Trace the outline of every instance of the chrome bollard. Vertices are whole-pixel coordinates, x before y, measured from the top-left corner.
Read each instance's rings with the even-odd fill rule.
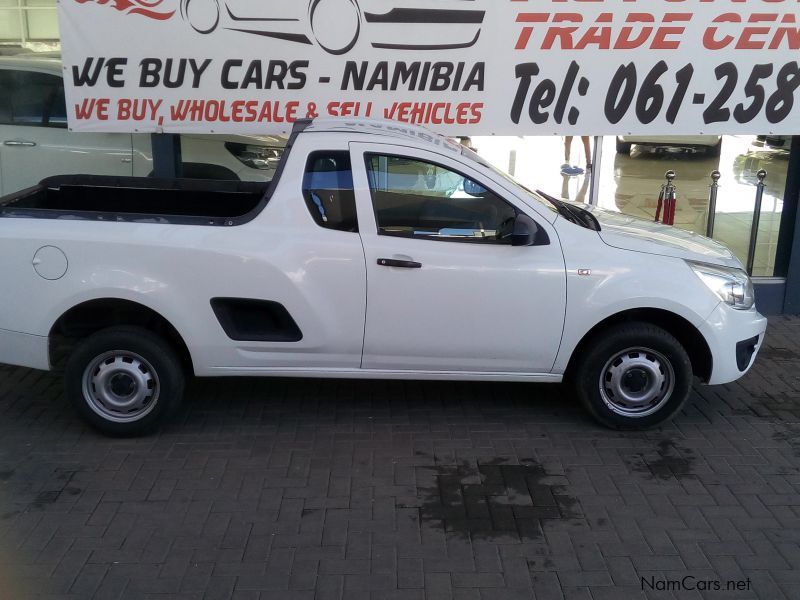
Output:
[[[712,184],[710,189],[709,208],[707,224],[706,237],[713,238],[715,223],[716,209],[719,185],[719,181],[721,178],[721,174],[717,169],[711,173]]]
[[[764,182],[767,176],[767,171],[762,169],[757,174],[758,180],[755,205],[749,244],[747,263],[747,272],[751,277],[753,273],[759,226],[760,225],[761,211],[763,200],[763,196],[766,185]]]
[[[665,192],[665,202],[664,200],[665,212],[663,221],[665,225],[674,226],[677,199],[676,194],[676,189],[674,182],[676,175],[675,171],[669,170],[665,175],[667,182]]]

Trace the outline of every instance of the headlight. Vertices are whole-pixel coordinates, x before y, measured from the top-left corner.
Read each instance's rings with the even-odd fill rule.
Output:
[[[725,303],[738,310],[748,310],[754,306],[755,301],[753,284],[749,277],[744,270],[687,261],[689,265],[702,282]]]
[[[226,149],[242,163],[251,168],[262,170],[276,170],[283,153],[283,149],[264,146],[251,145],[231,142],[225,143]]]

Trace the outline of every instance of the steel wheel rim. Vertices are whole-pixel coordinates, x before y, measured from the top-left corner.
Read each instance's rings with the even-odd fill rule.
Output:
[[[104,353],[98,356],[89,363],[84,371],[82,379],[82,389],[84,398],[91,409],[106,420],[119,423],[128,423],[140,420],[150,413],[156,406],[160,392],[160,381],[157,373],[151,363],[138,354],[128,351],[117,350]]]
[[[674,370],[670,362],[663,354],[648,348],[635,347],[619,352],[606,363],[600,374],[599,386],[602,399],[608,408],[616,414],[630,418],[643,418],[654,414],[668,402],[674,390],[675,382]]]

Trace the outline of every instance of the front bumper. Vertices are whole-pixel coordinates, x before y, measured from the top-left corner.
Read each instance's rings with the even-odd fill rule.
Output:
[[[758,313],[755,309],[747,311],[738,311],[721,302],[706,322],[700,327],[700,331],[708,343],[712,356],[713,363],[711,377],[708,383],[713,385],[727,383],[737,380],[747,373],[752,366],[763,343],[767,326],[767,319]]]

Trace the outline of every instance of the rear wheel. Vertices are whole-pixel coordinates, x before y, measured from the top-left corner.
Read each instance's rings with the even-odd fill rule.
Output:
[[[671,418],[683,405],[690,394],[692,379],[692,366],[686,351],[674,337],[661,328],[645,323],[625,323],[603,331],[584,347],[589,349],[576,368],[574,381],[578,395],[586,408],[596,420],[609,427],[620,429],[638,429],[656,426]]]
[[[630,154],[632,147],[632,143],[627,143],[623,141],[618,137],[616,140],[616,152],[620,154]]]
[[[93,427],[107,435],[128,436],[149,432],[165,419],[179,404],[183,394],[185,378],[181,364],[173,348],[164,340],[148,330],[136,327],[112,327],[95,333],[80,342],[69,359],[65,372],[65,382],[68,397],[82,418]]]

